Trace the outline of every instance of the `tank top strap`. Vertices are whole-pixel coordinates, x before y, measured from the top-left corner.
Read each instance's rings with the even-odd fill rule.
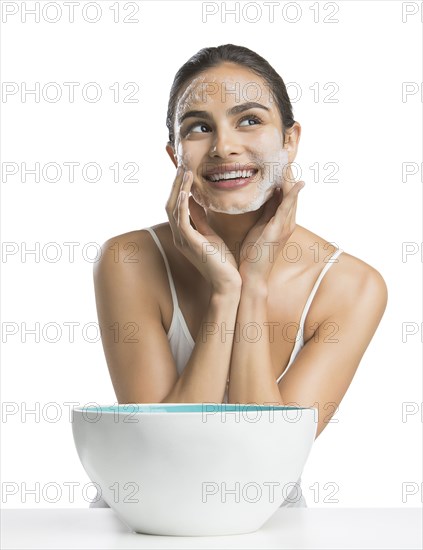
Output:
[[[306,317],[313,299],[322,280],[325,274],[334,262],[335,259],[343,252],[341,249],[337,249],[322,270],[318,277],[307,300],[302,313],[298,329],[294,346],[289,359],[288,364],[282,374],[277,378],[277,384],[287,372],[299,352],[304,345],[304,325]]]
[[[151,235],[160,251],[162,255],[165,265],[168,277],[171,292],[174,308],[174,312],[179,309],[178,301],[175,287],[173,279],[167,257],[161,243],[152,227],[143,228],[148,231]]]
[[[332,255],[329,259],[319,275],[316,281],[308,298],[302,313],[300,321],[300,328],[301,334],[304,334],[304,325],[307,314],[314,297],[318,289],[323,278],[326,273],[335,262],[336,258],[344,251],[338,248]]]

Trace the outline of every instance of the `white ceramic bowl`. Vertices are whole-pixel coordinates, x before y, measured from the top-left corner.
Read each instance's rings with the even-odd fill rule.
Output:
[[[99,407],[73,407],[72,428],[77,452],[84,468],[91,480],[99,485],[103,499],[133,531],[153,535],[205,536],[251,533],[260,528],[276,511],[299,478],[312,447],[317,430],[318,410],[314,408],[302,408],[236,404],[134,404]]]

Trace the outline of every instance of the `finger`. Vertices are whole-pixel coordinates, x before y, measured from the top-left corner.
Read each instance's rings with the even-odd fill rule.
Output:
[[[295,197],[292,207],[290,209],[286,219],[287,225],[289,226],[293,223],[295,223],[295,219],[298,201],[298,194],[302,187],[299,186],[300,188],[296,194]],[[299,184],[304,182],[297,182]]]
[[[206,214],[203,207],[196,202],[194,198],[191,195],[188,200],[189,211],[192,219],[197,229],[201,234],[205,236],[210,235],[212,230],[208,224]]]
[[[177,204],[175,208],[175,214],[181,207],[184,203],[180,193],[184,192],[187,198],[188,197],[193,183],[193,172],[188,170],[184,172],[181,185],[178,193],[177,200]],[[188,209],[188,202],[186,207]]]
[[[195,224],[195,229],[203,236],[208,237],[206,238],[216,237],[220,239],[216,233],[210,226],[208,222],[205,210],[202,206],[195,201],[194,197],[190,196],[188,200],[188,203],[190,214]]]
[[[287,195],[282,201],[277,210],[274,216],[270,222],[271,226],[269,226],[271,233],[279,235],[281,233],[291,211],[295,206],[297,202],[297,198],[300,191],[304,186],[306,184],[302,181],[298,181],[294,186]],[[267,234],[266,237],[270,237]]]
[[[286,217],[289,213],[295,204],[297,200],[298,194],[301,189],[304,185],[304,182],[298,181],[294,186],[287,195],[283,197],[279,204],[276,212],[275,217],[285,216]]]
[[[205,237],[217,236],[208,224],[206,214],[204,208],[195,201],[194,198],[188,195],[193,183],[193,175],[191,171],[188,171],[181,187],[181,192],[179,193],[177,206],[178,214],[178,229],[182,246],[190,237],[196,241],[200,236]],[[191,226],[190,213],[195,225],[195,227]]]
[[[288,194],[295,184],[295,179],[292,172],[291,165],[288,164],[288,165],[284,167],[283,172],[282,186],[283,194],[284,197]]]
[[[178,208],[177,205],[180,187],[181,187],[184,170],[182,166],[179,166],[176,172],[176,175],[174,180],[169,198],[166,204],[166,210],[174,239],[175,246],[176,245],[181,242],[181,238],[178,225],[177,216],[178,218],[177,212]]]
[[[180,208],[181,202],[181,198],[182,200],[181,194],[179,194],[177,200],[174,217],[176,221],[176,229],[177,237],[179,240],[180,245],[184,245],[184,240],[181,229],[180,225],[181,207]]]
[[[192,185],[193,180],[193,176],[191,171],[187,171],[184,175],[180,191],[178,197],[177,209],[178,215],[178,225],[179,229],[182,234],[192,229],[189,220],[188,201],[189,191]]]
[[[183,173],[184,175],[184,170],[182,166],[179,166],[177,169],[174,181],[173,182],[170,194],[168,200],[166,204],[166,211],[172,213],[174,211],[178,198],[179,191],[182,183]]]
[[[274,188],[271,197],[266,201],[263,212],[256,225],[259,226],[266,224],[275,213],[278,206],[280,202],[280,188]]]
[[[188,170],[187,172],[186,170],[183,176],[180,191],[185,191],[188,197],[194,180],[192,171]]]
[[[278,210],[283,210],[283,208],[287,212],[296,204],[300,190],[305,186],[305,181],[297,181],[294,185],[290,191],[283,198],[279,206]]]
[[[183,212],[186,211],[188,218],[188,224],[189,222],[189,218],[188,207],[185,203],[185,199],[181,196],[184,191],[186,197],[187,197],[192,184],[193,177],[191,171],[185,171],[183,176],[181,185],[179,191],[176,186],[174,190],[178,192],[176,199],[176,204],[172,214],[176,221],[178,227],[178,231],[181,232],[181,226],[182,218],[185,222],[185,216],[183,219],[182,216]],[[182,245],[182,239],[180,239],[181,243]]]
[[[190,214],[197,230],[204,236],[216,235],[216,234],[209,225],[207,221],[207,217],[204,209],[190,194],[191,189],[194,182],[194,176],[190,170],[186,174],[188,176],[186,180],[182,179],[181,191],[185,192],[187,197],[186,210],[187,208],[188,222]],[[178,205],[184,213],[185,203],[182,202]],[[182,214],[185,222],[187,218],[183,212]]]
[[[183,179],[180,192],[178,196],[177,211],[178,225],[178,229],[182,246],[190,237],[195,239],[198,238],[199,232],[204,235],[211,233],[215,234],[208,225],[206,221],[206,216],[203,208],[194,201],[193,197],[188,196],[194,180],[192,171],[187,171]],[[191,224],[191,219],[195,222],[195,227]],[[201,228],[206,232],[204,234]]]
[[[292,219],[295,221],[296,214],[298,202],[298,196],[297,194],[297,199],[294,204],[294,206],[292,210]]]
[[[293,205],[288,214],[284,225],[284,231],[293,233],[291,232],[295,229],[295,224],[296,206],[297,208],[298,201],[296,200]]]

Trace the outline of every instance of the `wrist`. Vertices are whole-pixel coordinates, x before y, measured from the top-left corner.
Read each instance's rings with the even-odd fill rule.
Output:
[[[235,284],[233,285],[227,285],[219,287],[212,287],[211,293],[211,297],[215,299],[215,301],[224,301],[222,302],[230,301],[228,302],[235,301],[238,303],[241,295],[242,288],[241,284]]]
[[[257,271],[255,272],[249,271],[245,268],[244,270],[242,265],[239,270],[240,276],[241,276],[242,286],[243,290],[245,288],[252,289],[256,288],[260,291],[265,292],[268,287],[268,275]]]
[[[233,278],[232,280],[220,281],[211,285],[211,292],[216,295],[223,296],[233,296],[240,295],[242,286],[242,278],[237,274],[239,278]]]
[[[266,281],[249,279],[242,282],[242,295],[253,295],[259,297],[268,298],[268,285]]]

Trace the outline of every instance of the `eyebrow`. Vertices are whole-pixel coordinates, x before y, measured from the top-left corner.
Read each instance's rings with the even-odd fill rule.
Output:
[[[247,102],[242,104],[234,106],[226,111],[226,116],[231,116],[236,115],[250,109],[255,108],[259,108],[270,112],[269,108],[263,105],[256,102]],[[183,121],[187,118],[192,117],[201,117],[208,120],[212,120],[212,116],[210,115],[208,111],[194,110],[190,110],[183,114],[178,118],[178,124],[181,125]]]

